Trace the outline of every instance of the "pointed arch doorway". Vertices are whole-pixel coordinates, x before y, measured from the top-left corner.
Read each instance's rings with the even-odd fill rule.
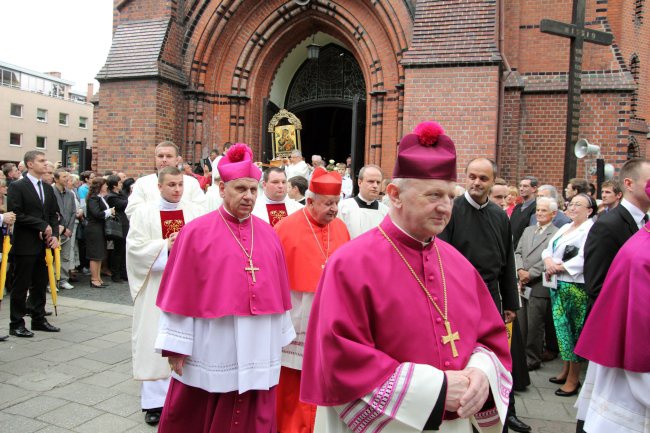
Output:
[[[336,44],[328,44],[320,49],[318,58],[305,60],[297,70],[290,82],[284,103],[285,107],[296,115],[302,122],[301,141],[304,158],[309,162],[312,155],[317,154],[322,156],[325,161],[332,159],[338,162],[345,162],[348,156],[352,156],[353,176],[363,166],[365,158],[365,116],[366,87],[361,68],[352,54],[347,50]],[[275,108],[268,106],[267,116],[271,115]]]

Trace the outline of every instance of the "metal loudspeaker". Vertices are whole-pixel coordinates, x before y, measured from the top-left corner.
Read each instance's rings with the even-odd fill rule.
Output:
[[[581,139],[576,142],[574,148],[574,152],[577,158],[581,159],[589,155],[598,155],[600,151],[600,147],[597,145],[591,144],[585,139]]]
[[[613,165],[608,163],[609,164],[605,164],[604,169],[604,176],[605,180],[610,180],[613,178],[614,174],[614,167]]]

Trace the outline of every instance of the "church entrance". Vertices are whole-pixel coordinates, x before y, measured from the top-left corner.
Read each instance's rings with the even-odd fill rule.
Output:
[[[289,86],[284,106],[302,121],[301,141],[302,149],[306,161],[310,162],[311,156],[315,154],[321,155],[326,162],[332,160],[345,163],[348,157],[352,155],[353,175],[363,166],[365,158],[365,109],[366,87],[362,72],[356,60],[349,51],[336,44],[328,44],[320,49],[317,57],[305,60],[297,70]]]

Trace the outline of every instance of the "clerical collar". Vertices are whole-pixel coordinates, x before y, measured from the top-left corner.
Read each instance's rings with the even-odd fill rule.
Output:
[[[621,206],[628,210],[628,211],[639,228],[643,227],[645,223],[644,223],[643,219],[646,214],[640,209],[630,202],[627,199],[623,198],[620,203]]]
[[[241,218],[236,218],[233,214],[226,209],[225,206],[222,206],[223,209],[225,213],[233,219],[238,220],[240,223],[245,221],[251,217],[251,215],[250,213],[247,217],[240,219]]]
[[[432,241],[434,239],[432,238],[428,241],[424,242],[419,240],[414,237],[401,227],[393,220],[391,219],[392,222],[397,229],[398,229],[407,236],[415,241],[419,243],[424,247],[428,246]]]
[[[488,198],[485,203],[481,205],[480,205],[474,201],[467,191],[464,194],[464,196],[471,206],[478,210],[480,210],[486,207],[487,207],[490,202]]]
[[[354,197],[354,199],[360,208],[378,210],[379,206],[377,200],[371,201],[366,200],[366,199],[361,196],[360,192],[358,195]]]
[[[271,199],[267,197],[265,193],[263,193],[262,196],[266,204],[286,204],[286,195],[285,198],[283,200],[277,201],[271,200]]]
[[[160,204],[160,210],[166,211],[171,210],[176,210],[180,207],[180,202],[176,203],[173,203],[166,200],[161,196],[159,206]]]

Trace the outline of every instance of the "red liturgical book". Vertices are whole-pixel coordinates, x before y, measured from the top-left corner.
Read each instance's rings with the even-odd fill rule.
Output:
[[[270,224],[273,226],[283,219],[288,216],[287,209],[286,211],[286,206],[283,202],[278,204],[267,204],[266,206],[268,214]]]
[[[172,233],[179,232],[184,225],[184,216],[182,210],[174,210],[170,211],[160,211],[161,224],[162,228],[162,235],[163,239],[168,239]]]

